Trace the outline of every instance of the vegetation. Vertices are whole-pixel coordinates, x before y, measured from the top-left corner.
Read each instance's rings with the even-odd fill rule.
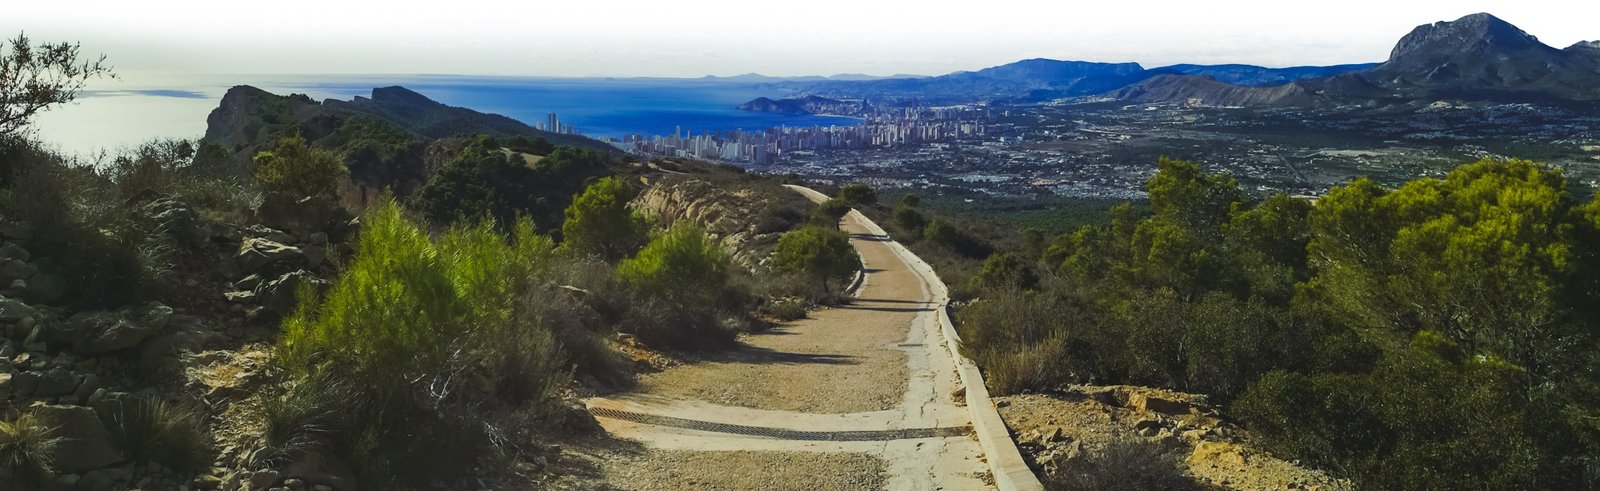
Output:
[[[539,224],[561,224],[563,209],[567,208],[569,197],[583,189],[584,180],[604,174],[607,169],[605,156],[593,150],[559,146],[532,166],[496,139],[480,134],[465,140],[463,147],[431,177],[411,203],[426,214],[434,223],[445,224],[464,218],[493,217],[498,223],[509,224],[519,215],[529,215]],[[534,143],[514,139],[505,144],[519,147],[539,147]]]
[[[0,137],[11,137],[26,129],[35,114],[51,107],[73,101],[89,79],[113,76],[110,66],[104,63],[104,56],[91,60],[80,57],[80,45],[72,43],[43,43],[35,46],[26,35],[20,34],[8,43],[0,42],[0,79],[6,82],[0,84]]]
[[[340,180],[349,173],[344,162],[338,153],[322,148],[310,146],[304,137],[297,134],[280,140],[273,150],[260,152],[253,157],[256,168],[256,177],[264,189],[273,192],[281,192],[295,197],[316,196],[336,196]]]
[[[820,285],[825,294],[833,294],[833,281],[841,281],[861,268],[861,262],[847,235],[835,229],[813,226],[807,226],[788,232],[781,237],[774,251],[774,263],[778,269],[801,273]]]
[[[1031,288],[1022,280],[1028,263],[997,254],[984,263],[971,285],[980,299],[957,314],[968,353],[984,367],[993,391],[1048,390],[1067,382],[1143,384],[1210,394],[1228,405],[1279,454],[1352,477],[1366,487],[1405,489],[1580,488],[1595,485],[1591,464],[1600,454],[1596,406],[1594,285],[1599,203],[1574,200],[1560,171],[1531,162],[1484,160],[1456,169],[1441,179],[1420,179],[1391,190],[1364,179],[1334,188],[1314,203],[1281,195],[1251,201],[1229,177],[1205,173],[1192,163],[1164,160],[1148,184],[1149,214],[1117,206],[1103,223],[1060,236],[1037,254],[1040,280]]]
[[[655,238],[632,258],[622,261],[616,268],[620,283],[647,301],[647,308],[658,311],[650,316],[652,321],[633,323],[633,330],[643,341],[660,346],[694,347],[727,343],[733,339],[735,332],[722,326],[718,318],[725,305],[724,300],[729,285],[730,263],[727,253],[699,227],[681,222]]]
[[[648,223],[644,216],[627,207],[636,191],[617,178],[603,178],[590,185],[579,195],[573,198],[572,204],[565,212],[566,218],[562,225],[562,249],[567,250],[591,251],[606,261],[615,262],[636,252],[647,241]]]
[[[837,198],[833,198],[824,201],[814,210],[809,220],[813,225],[838,229],[840,220],[851,211],[851,206],[843,200]]]
[[[6,471],[17,484],[31,488],[43,485],[51,474],[54,464],[52,456],[57,445],[61,444],[61,439],[51,435],[55,431],[41,418],[31,413],[25,413],[12,421],[0,421],[0,467]]]
[[[176,403],[156,398],[130,398],[106,402],[102,410],[97,411],[115,446],[136,464],[145,465],[153,462],[180,472],[191,473],[209,469],[212,462],[211,440],[205,429],[204,413],[193,403]]]
[[[867,185],[862,183],[853,183],[840,189],[837,198],[851,205],[862,206],[877,204],[876,192]]]

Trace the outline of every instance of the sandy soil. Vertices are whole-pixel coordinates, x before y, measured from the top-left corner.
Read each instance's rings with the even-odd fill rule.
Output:
[[[895,347],[903,340],[916,313],[927,309],[920,281],[882,242],[854,237],[852,241],[871,272],[857,299],[849,305],[811,312],[811,317],[743,338],[744,347],[642,377],[637,392],[752,408],[823,413],[847,413],[891,409],[899,405],[906,390],[908,377],[905,353]],[[859,224],[848,222],[845,229],[853,233],[863,232]]]

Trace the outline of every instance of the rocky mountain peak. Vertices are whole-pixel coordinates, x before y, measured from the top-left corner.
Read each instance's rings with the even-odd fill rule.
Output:
[[[1463,17],[1455,21],[1444,21],[1419,26],[1402,38],[1393,50],[1390,57],[1391,62],[1419,56],[1426,57],[1448,56],[1470,52],[1503,52],[1545,47],[1538,39],[1513,25],[1487,13],[1478,13]]]

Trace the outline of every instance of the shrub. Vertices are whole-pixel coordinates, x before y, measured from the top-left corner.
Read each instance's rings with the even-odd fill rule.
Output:
[[[1009,253],[998,253],[992,255],[985,260],[977,274],[972,277],[970,281],[973,289],[978,290],[992,289],[997,290],[1030,290],[1038,286],[1039,278],[1033,268],[1016,255]]]
[[[12,422],[0,421],[0,464],[10,475],[12,480],[28,489],[33,489],[44,484],[53,472],[53,453],[55,448],[63,440],[50,436],[54,429],[40,418],[30,413],[24,413]]]
[[[727,253],[701,229],[686,222],[681,222],[650,242],[634,257],[620,263],[616,269],[620,283],[640,295],[658,302],[657,307],[670,310],[678,318],[667,321],[669,330],[665,332],[654,329],[637,331],[645,342],[676,346],[692,346],[730,341],[732,333],[716,326],[715,314],[728,283],[730,262]]]
[[[635,195],[635,191],[618,178],[608,177],[596,181],[574,198],[572,203],[565,211],[566,218],[562,226],[562,249],[582,254],[592,254],[610,262],[618,261],[636,252],[648,239],[648,224],[644,216],[627,207]]]
[[[286,193],[295,197],[314,196],[331,196],[336,194],[341,179],[348,174],[345,162],[339,154],[331,150],[311,147],[304,137],[297,135],[281,139],[274,149],[258,153],[253,157],[256,167],[256,177],[263,187],[269,191]]]
[[[1078,490],[1167,490],[1171,491],[1203,489],[1198,484],[1184,474],[1177,455],[1155,444],[1132,438],[1125,438],[1112,441],[1099,451],[1086,457],[1068,460],[1055,477],[1061,489]]]
[[[310,453],[333,451],[365,479],[362,484],[382,488],[408,485],[453,475],[485,463],[501,452],[500,421],[483,414],[519,414],[536,420],[553,413],[555,392],[570,379],[561,349],[551,328],[553,312],[532,310],[524,296],[533,294],[553,255],[551,241],[535,233],[531,221],[525,218],[512,225],[509,239],[492,220],[453,227],[435,243],[386,198],[366,213],[353,260],[320,300],[310,291],[302,291],[300,307],[285,320],[278,358],[287,378],[283,392],[265,400],[262,413],[269,422],[269,441],[285,459]],[[483,406],[504,412],[483,411]]]
[[[863,183],[854,183],[841,188],[837,197],[850,205],[862,206],[876,204],[877,199],[875,193],[870,187]]]
[[[928,224],[928,219],[920,212],[913,208],[903,205],[895,208],[891,215],[891,222],[906,233],[900,235],[907,235],[914,240],[921,238],[924,229]]]
[[[900,199],[900,204],[907,208],[914,208],[920,205],[920,199],[917,195],[910,193],[904,193]]]
[[[824,292],[831,294],[833,281],[840,280],[860,269],[861,262],[847,235],[837,230],[813,226],[808,226],[788,232],[782,236],[774,250],[774,265],[780,269],[802,274],[821,285]]]
[[[193,403],[176,403],[154,398],[134,398],[110,401],[97,411],[111,438],[112,443],[135,463],[143,465],[154,462],[183,473],[193,473],[208,469],[212,461],[211,438],[205,431],[207,427],[203,411]]]
[[[966,356],[970,357],[982,367],[989,389],[999,395],[1018,393],[1024,389],[1049,390],[1065,376],[1063,363],[1067,358],[1065,333],[1059,322],[1066,314],[1056,303],[1035,295],[1014,291],[988,296],[961,309],[956,316],[958,331],[963,341],[962,348]]]
[[[807,317],[808,311],[806,302],[795,299],[786,299],[774,303],[770,308],[769,313],[780,321],[790,321],[802,319]]]

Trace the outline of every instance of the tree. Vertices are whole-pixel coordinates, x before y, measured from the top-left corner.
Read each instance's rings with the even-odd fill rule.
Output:
[[[681,221],[654,239],[635,256],[620,263],[617,268],[617,275],[620,282],[642,293],[652,295],[674,304],[713,308],[727,283],[730,260],[723,248],[706,234],[705,230],[686,221]]]
[[[287,193],[295,197],[318,196],[331,196],[336,194],[339,180],[349,173],[343,160],[337,153],[327,149],[310,147],[305,138],[297,134],[280,140],[274,149],[257,153],[253,159],[256,165],[256,176],[267,190]]]
[[[1009,253],[998,253],[990,256],[983,262],[977,274],[970,279],[972,288],[979,290],[1030,290],[1037,286],[1039,278],[1032,268],[1016,255]]]
[[[92,60],[80,59],[79,45],[75,43],[46,43],[34,46],[24,34],[20,34],[8,44],[0,41],[0,136],[14,135],[27,127],[34,115],[53,106],[73,101],[89,79],[114,76],[103,55]]]
[[[891,219],[896,225],[914,235],[919,235],[928,222],[925,216],[914,208],[903,205],[895,208],[891,215]]]
[[[876,203],[876,194],[870,187],[863,183],[853,183],[842,188],[838,194],[838,198],[843,200],[847,203],[853,205],[870,205]]]
[[[906,207],[913,208],[920,206],[920,199],[917,195],[910,193],[904,193],[900,199],[900,203]]]
[[[613,262],[618,261],[636,252],[648,239],[649,226],[645,217],[627,206],[635,195],[635,191],[618,178],[608,177],[597,180],[576,197],[565,212],[565,220],[562,226],[562,250],[596,255],[607,261]]]
[[[815,226],[807,226],[786,233],[780,239],[774,251],[774,263],[778,268],[803,274],[819,282],[825,293],[831,294],[831,280],[842,278],[858,270],[862,266],[858,254],[850,244],[848,236],[841,231]]]
[[[833,198],[820,203],[810,218],[811,223],[818,226],[837,228],[840,220],[851,211],[850,205],[839,198]]]

